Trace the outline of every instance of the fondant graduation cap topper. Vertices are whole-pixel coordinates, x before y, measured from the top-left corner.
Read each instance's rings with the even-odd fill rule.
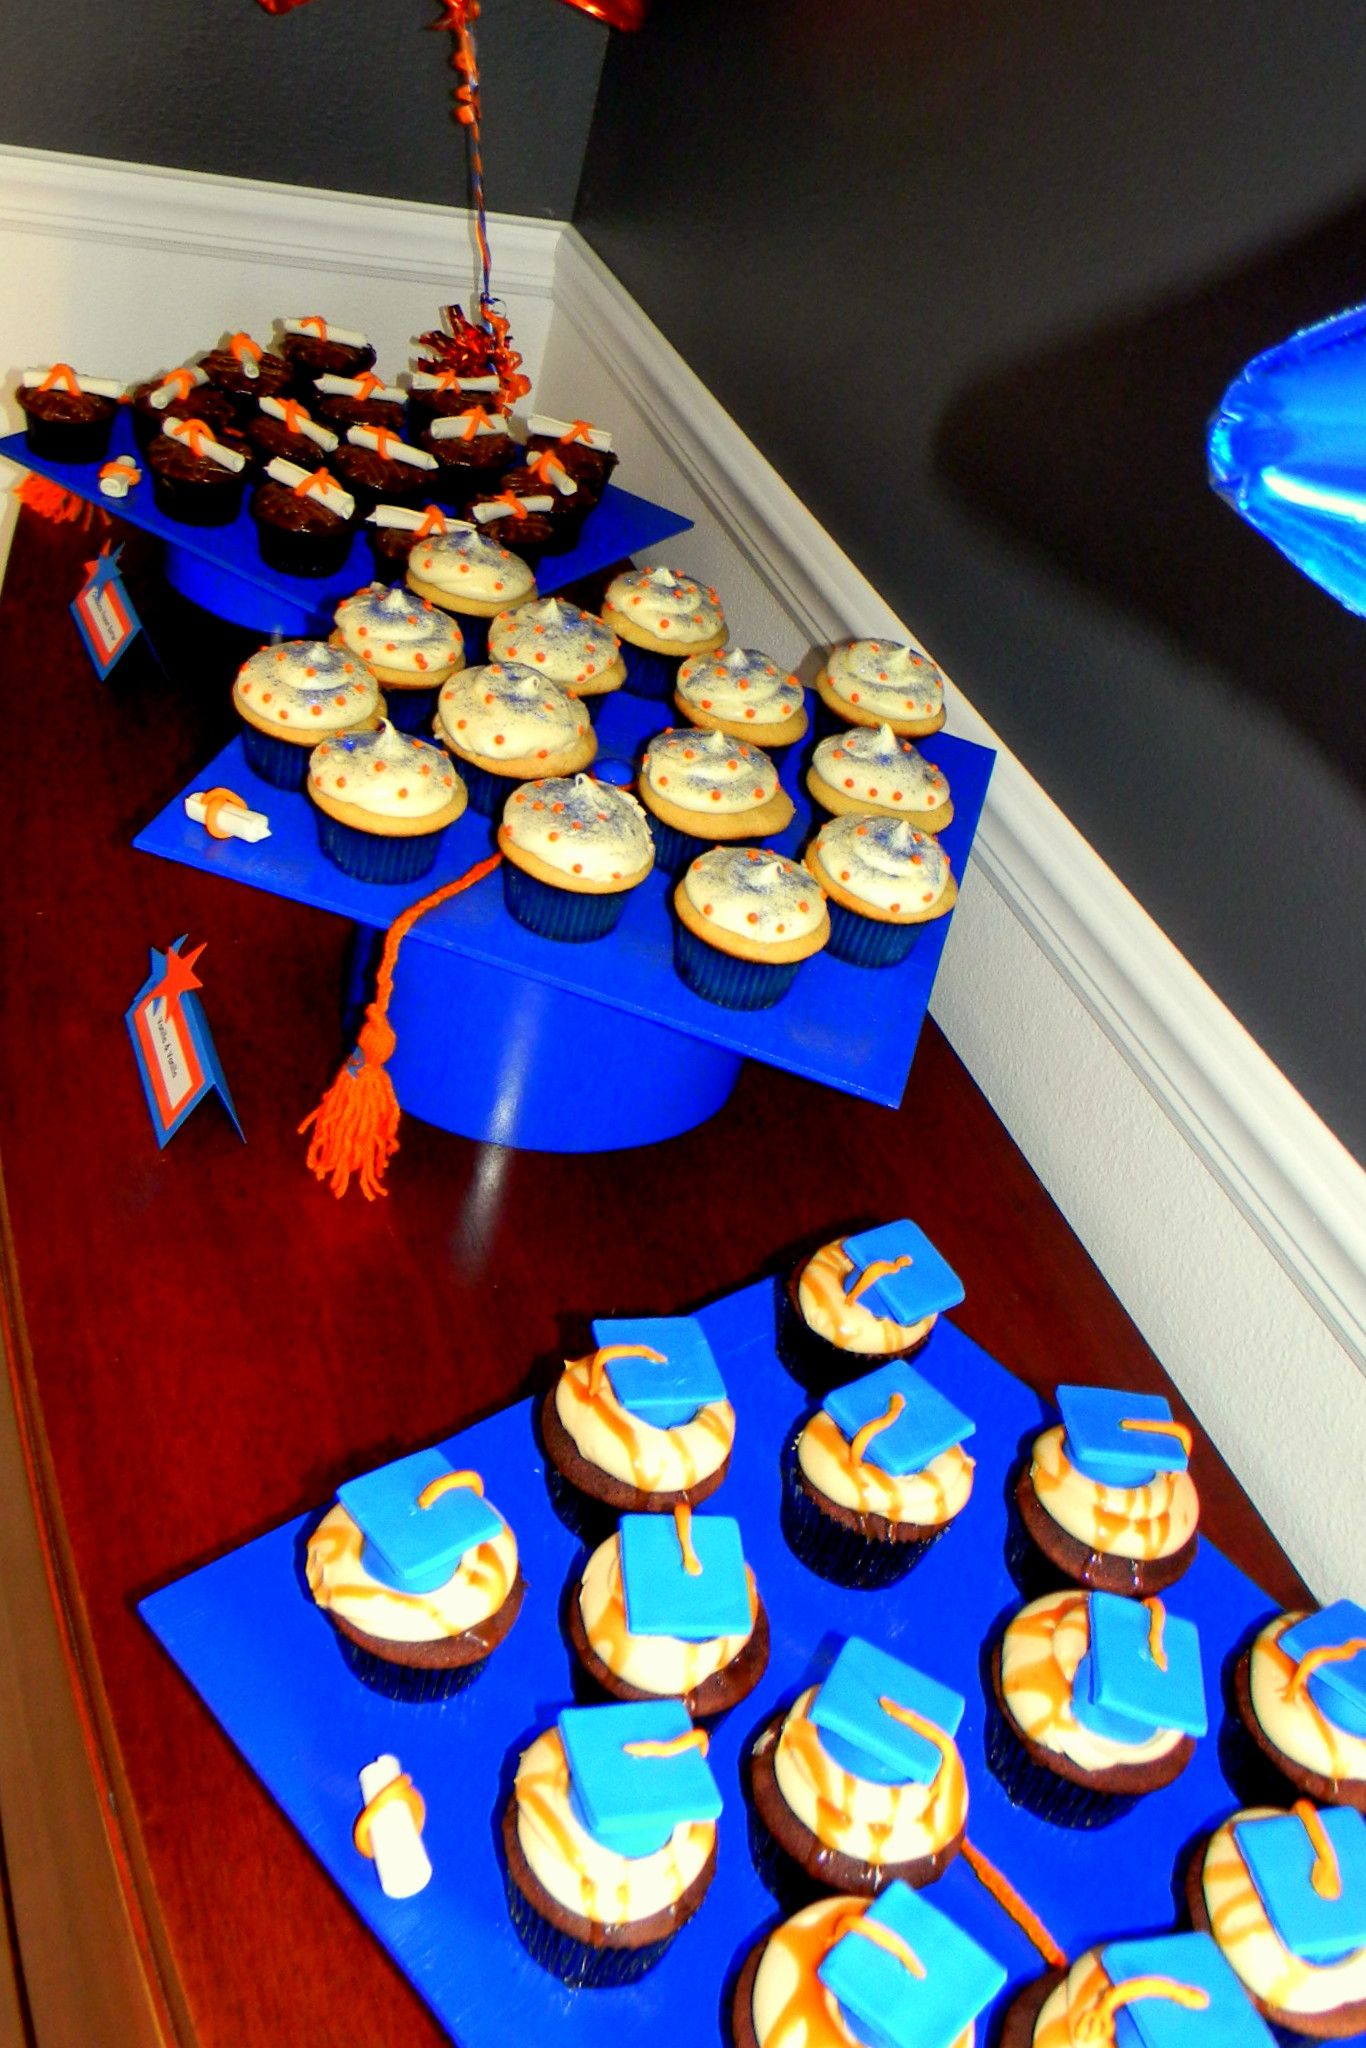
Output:
[[[638,1857],[657,1853],[680,1823],[717,1820],[722,1810],[722,1795],[707,1760],[709,1742],[705,1731],[694,1728],[681,1701],[657,1701],[563,1709],[557,1722],[570,1772],[570,1802],[577,1818],[593,1838],[619,1855]]]
[[[1280,1646],[1296,1663],[1287,1688],[1287,1697],[1292,1699],[1307,1691],[1310,1700],[1327,1717],[1348,1733],[1366,1740],[1366,1609],[1344,1598],[1313,1614],[1307,1615],[1281,1632]]]
[[[846,1299],[866,1307],[872,1314],[908,1327],[964,1301],[962,1282],[916,1224],[905,1219],[845,1238],[842,1246],[854,1269],[845,1279]]]
[[[1098,1484],[1134,1489],[1149,1484],[1158,1471],[1185,1471],[1189,1462],[1190,1434],[1184,1425],[1174,1422],[1168,1402],[1161,1396],[1085,1386],[1060,1385],[1055,1396],[1066,1430],[1066,1454],[1082,1475]]]
[[[1234,1825],[1234,1839],[1276,1934],[1293,1955],[1313,1964],[1329,1964],[1366,1948],[1366,1817],[1350,1807],[1319,1808],[1301,1799],[1289,1814],[1249,1818]]]
[[[593,1322],[593,1338],[599,1349],[611,1353],[606,1364],[607,1376],[618,1401],[636,1417],[664,1430],[690,1421],[704,1405],[726,1400],[726,1389],[703,1328],[694,1317],[603,1319]]]
[[[749,1587],[739,1525],[733,1518],[711,1515],[693,1517],[684,1504],[672,1516],[623,1514],[618,1527],[626,1621],[631,1634],[665,1636],[684,1641],[705,1641],[728,1636],[747,1636],[751,1627]]]
[[[869,2048],[947,2048],[983,2011],[1006,1981],[1006,1968],[923,1896],[896,1880],[865,1910],[852,1901],[846,1926],[818,1966],[817,1977],[836,2000],[850,2032]]]
[[[1205,1933],[1187,1933],[1106,1944],[1098,1954],[1110,1985],[1095,2006],[1079,2016],[1073,2031],[1080,2048],[1162,2048],[1272,2048],[1272,2036],[1212,1937]]]
[[[843,1644],[811,1707],[810,1718],[820,1733],[823,1748],[840,1767],[875,1783],[930,1783],[938,1771],[961,1720],[965,1703],[961,1695],[864,1640],[853,1636]]]
[[[856,1456],[897,1477],[922,1470],[942,1453],[974,1433],[976,1424],[904,1361],[892,1361],[880,1369],[827,1393],[823,1407],[855,1449]]]
[[[503,1520],[483,1498],[483,1481],[477,1473],[457,1470],[441,1450],[433,1448],[413,1453],[338,1487],[338,1499],[366,1538],[361,1561],[369,1575],[403,1592],[422,1594],[445,1584],[454,1574],[467,1550],[502,1533]]]
[[[1168,1613],[1159,1599],[1137,1601],[1106,1592],[1092,1592],[1088,1597],[1089,1646],[1075,1672],[1071,1707],[1078,1722],[1092,1732],[1117,1742],[1142,1744],[1158,1729],[1175,1729],[1192,1736],[1205,1736],[1208,1724],[1198,1632],[1192,1622]]]

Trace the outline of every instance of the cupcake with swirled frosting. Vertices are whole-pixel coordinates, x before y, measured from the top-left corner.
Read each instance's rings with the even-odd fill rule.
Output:
[[[770,758],[756,746],[718,731],[703,733],[688,727],[659,732],[646,747],[637,783],[640,797],[656,822],[656,853],[661,868],[676,875],[700,852],[717,842],[756,841],[781,833],[793,819],[793,805]]]
[[[953,809],[946,777],[907,740],[900,740],[886,723],[875,728],[859,727],[823,739],[815,749],[806,779],[809,792],[826,811],[836,815],[877,813],[900,819],[918,830],[938,833],[952,823]]]
[[[769,1008],[789,991],[802,964],[826,945],[831,927],[823,894],[804,869],[782,856],[750,847],[724,847],[702,854],[687,867],[675,890],[675,966],[687,986],[704,999],[732,1010]]]
[[[833,649],[815,680],[815,689],[830,711],[848,725],[872,727],[887,725],[895,735],[912,738],[933,733],[944,725],[943,675],[930,657],[907,645],[884,640],[857,640]]]
[[[361,880],[385,883],[411,882],[432,870],[442,833],[462,815],[467,801],[464,785],[442,749],[397,730],[386,719],[374,730],[320,743],[310,756],[308,793],[317,811],[321,849],[341,870]]]
[[[521,924],[545,938],[579,943],[602,937],[616,926],[632,890],[645,880],[653,865],[653,845],[644,810],[631,794],[580,772],[572,777],[533,780],[514,790],[505,803],[497,840],[502,853],[505,899],[509,912]]]
[[[998,2033],[999,2048],[1110,2048],[1121,2040],[1140,2048],[1155,2040],[1174,2048],[1273,2048],[1274,2038],[1207,1932],[1194,1932],[1109,1942],[1086,1948],[1074,1961],[1053,1965],[1024,1986],[1006,2007]]]
[[[417,732],[430,729],[437,689],[465,666],[461,629],[449,614],[404,587],[374,583],[343,600],[337,607],[332,641],[360,659],[386,693],[391,721],[403,731]]]
[[[233,687],[233,704],[242,723],[243,750],[249,765],[263,779],[282,789],[302,790],[306,783],[310,751],[325,737],[374,728],[385,711],[384,700],[363,662],[322,640],[294,640],[263,647],[240,668]]]
[[[537,595],[532,569],[509,551],[468,524],[449,521],[446,532],[431,534],[409,552],[406,575],[408,585],[418,596],[455,615],[461,624],[467,661],[482,659],[487,646],[488,622],[504,609],[517,608]]]
[[[489,627],[488,647],[491,658],[531,666],[562,687],[573,689],[586,700],[618,690],[626,677],[618,637],[592,613],[553,595],[498,614]]]
[[[596,751],[596,740],[584,706],[577,698],[521,664],[493,662],[452,677],[439,693],[435,731],[461,765],[475,810],[497,819],[514,784],[538,778],[568,776],[590,765]]]
[[[908,955],[925,924],[947,915],[957,900],[957,887],[947,857],[935,839],[892,817],[854,814],[829,820],[805,851],[806,865],[829,899],[832,956],[857,966],[876,968],[895,965]]]
[[[678,670],[673,701],[682,715],[699,728],[720,731],[767,748],[791,744],[803,737],[808,728],[803,689],[795,676],[782,670],[762,651],[735,646],[689,657]]]
[[[628,685],[635,694],[665,701],[672,696],[680,664],[689,657],[708,653],[724,645],[727,625],[716,591],[679,572],[662,566],[624,571],[608,587],[602,613],[603,620],[622,642]]]
[[[1261,1627],[1235,1664],[1233,1692],[1239,1719],[1268,1770],[1262,1774],[1280,1797],[1287,1782],[1299,1794],[1325,1804],[1343,1804],[1366,1813],[1366,1609],[1345,1598],[1316,1612],[1292,1611],[1275,1616]]]

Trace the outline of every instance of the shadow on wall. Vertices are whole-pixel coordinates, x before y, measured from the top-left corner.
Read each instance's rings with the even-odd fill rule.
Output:
[[[979,379],[959,394],[942,418],[932,454],[936,476],[970,510],[1159,629],[1296,727],[1335,769],[1366,791],[1366,722],[1360,709],[1366,680],[1366,621],[1346,612],[1214,496],[1205,478],[1206,424],[1224,390],[1249,358],[1304,326],[1366,298],[1366,202],[1365,198],[1305,235],[1194,292]]]

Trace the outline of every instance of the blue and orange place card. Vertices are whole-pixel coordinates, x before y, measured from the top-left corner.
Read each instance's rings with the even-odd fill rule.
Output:
[[[203,986],[193,969],[204,949],[202,944],[185,956],[183,936],[165,951],[151,950],[151,973],[125,1015],[159,1146],[165,1145],[197,1105],[209,1094],[217,1092],[240,1138],[244,1136],[197,991]]]
[[[97,557],[85,564],[86,579],[70,607],[90,658],[100,679],[105,680],[142,628],[140,620],[124,585],[119,564],[122,548],[106,543]]]

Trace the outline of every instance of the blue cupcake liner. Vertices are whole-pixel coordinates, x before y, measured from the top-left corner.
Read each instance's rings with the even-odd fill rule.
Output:
[[[456,755],[455,765],[467,788],[470,807],[481,815],[501,821],[503,808],[514,789],[519,786],[519,778],[498,775]]]
[[[451,615],[459,626],[463,640],[465,664],[467,668],[485,664],[488,659],[488,634],[492,621],[491,617],[468,614],[453,611]]]
[[[795,1432],[784,1450],[780,1522],[785,1541],[799,1561],[819,1577],[847,1588],[871,1591],[882,1589],[903,1580],[946,1531],[949,1523],[920,1540],[905,1542],[882,1541],[845,1528],[824,1513],[800,1482]]]
[[[866,917],[850,910],[830,897],[828,901],[831,931],[826,951],[834,957],[854,966],[874,969],[898,964],[910,954],[926,927],[923,923],[897,924]]]
[[[554,886],[526,873],[506,857],[502,864],[505,904],[512,917],[526,928],[553,941],[581,943],[600,939],[614,929],[621,917],[629,891],[621,890],[603,894],[580,892]]]
[[[537,1912],[520,1890],[509,1873],[505,1878],[510,1919],[518,1938],[533,1961],[572,1989],[615,1988],[638,1981],[661,1963],[675,1936],[640,1948],[592,1947],[557,1929]]]
[[[338,1630],[335,1634],[343,1659],[354,1676],[370,1690],[392,1701],[410,1704],[428,1704],[446,1700],[465,1690],[482,1672],[486,1658],[460,1666],[429,1668],[399,1664],[368,1652]]]
[[[621,654],[626,672],[623,688],[635,696],[655,701],[672,702],[678,670],[686,656],[666,655],[638,647],[623,639],[621,643]]]
[[[676,878],[680,877],[695,859],[713,849],[718,842],[709,839],[695,837],[666,824],[651,811],[649,815],[649,826],[655,845],[655,868]]]
[[[774,1006],[791,988],[801,963],[767,964],[736,958],[706,943],[679,920],[675,922],[675,967],[684,983],[705,1000],[734,1011],[754,1011]]]
[[[273,786],[285,790],[302,791],[306,788],[311,747],[308,743],[295,743],[274,737],[243,720],[241,727],[244,754],[248,764],[256,774]]]
[[[1035,1761],[1013,1731],[993,1694],[989,1693],[986,1735],[986,1761],[1010,1802],[1049,1824],[1079,1830],[1092,1830],[1110,1825],[1125,1816],[1137,1802],[1135,1796],[1104,1793],[1072,1782]]]
[[[396,688],[391,684],[385,686],[386,715],[389,721],[397,730],[431,740],[439,690],[439,686],[428,689]]]
[[[414,881],[431,872],[444,828],[423,834],[410,836],[390,835],[360,830],[316,810],[321,850],[339,869],[358,880],[384,884],[396,884]]]

